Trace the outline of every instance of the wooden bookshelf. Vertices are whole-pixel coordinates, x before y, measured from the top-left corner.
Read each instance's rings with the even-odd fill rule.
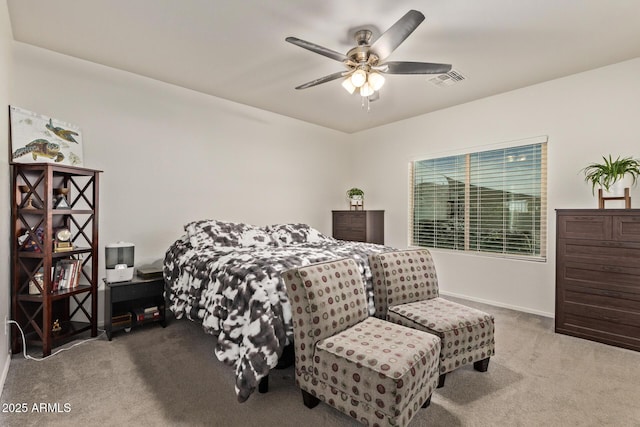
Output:
[[[27,343],[41,345],[43,356],[49,355],[53,347],[71,339],[76,335],[87,332],[93,337],[97,336],[98,235],[99,177],[101,171],[50,163],[36,163],[20,164],[11,164],[11,187],[11,276],[12,318],[21,326]],[[54,291],[52,272],[58,262],[67,259],[80,259],[79,278],[77,286]],[[56,253],[54,246],[56,230],[67,229],[71,232],[70,242],[74,249]],[[19,330],[12,326],[12,350],[14,354],[22,351],[22,342]],[[67,207],[55,208],[58,197],[64,197]],[[67,194],[54,196],[54,189],[67,188]]]

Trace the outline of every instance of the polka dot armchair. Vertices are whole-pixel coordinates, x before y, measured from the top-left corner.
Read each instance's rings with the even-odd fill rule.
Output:
[[[373,277],[376,316],[404,326],[435,334],[441,338],[441,346],[438,388],[444,386],[446,374],[462,366],[473,363],[475,369],[484,373],[488,368],[490,357],[495,354],[494,327],[494,318],[491,314],[440,298],[436,271],[430,252],[424,249],[382,253],[370,256],[370,265]]]
[[[292,269],[283,274],[292,310],[294,334],[296,384],[301,388],[304,404],[311,409],[323,401],[366,425],[377,426],[406,426],[421,407],[427,407],[438,380],[438,356],[440,352],[440,340],[437,336],[368,316],[368,308],[364,285],[357,265],[353,259],[340,259]]]

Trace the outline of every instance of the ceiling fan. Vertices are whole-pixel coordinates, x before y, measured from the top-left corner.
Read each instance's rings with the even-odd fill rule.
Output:
[[[345,77],[342,85],[348,92],[353,93],[358,89],[360,95],[364,98],[371,100],[377,99],[378,91],[384,83],[384,78],[381,74],[441,74],[449,72],[453,66],[448,64],[394,61],[385,61],[388,57],[421,23],[426,18],[420,11],[410,10],[372,43],[372,32],[368,29],[359,30],[355,32],[355,39],[358,45],[344,54],[295,37],[286,37],[286,41],[311,51],[343,63],[347,69],[311,81],[296,87],[296,89],[304,89]]]

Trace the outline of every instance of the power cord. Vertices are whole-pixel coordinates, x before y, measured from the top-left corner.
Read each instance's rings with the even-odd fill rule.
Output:
[[[23,355],[25,359],[27,359],[40,362],[50,358],[64,351],[69,350],[75,347],[83,344],[87,342],[96,340],[102,336],[106,331],[99,328],[100,334],[95,337],[83,340],[65,348],[61,348],[48,356],[41,358],[36,358],[31,356],[26,353],[26,349],[27,351],[25,336],[23,331],[19,324],[16,321],[8,319],[7,322],[9,324],[15,324],[18,328],[20,332],[22,340]]]

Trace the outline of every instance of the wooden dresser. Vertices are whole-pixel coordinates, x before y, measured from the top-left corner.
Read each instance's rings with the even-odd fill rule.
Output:
[[[333,237],[337,239],[371,243],[384,244],[384,210],[366,210],[362,211],[344,210],[332,211],[333,215]]]
[[[635,350],[640,352],[640,209],[595,209],[565,210],[557,210],[556,283],[556,307],[555,328],[556,332]]]

